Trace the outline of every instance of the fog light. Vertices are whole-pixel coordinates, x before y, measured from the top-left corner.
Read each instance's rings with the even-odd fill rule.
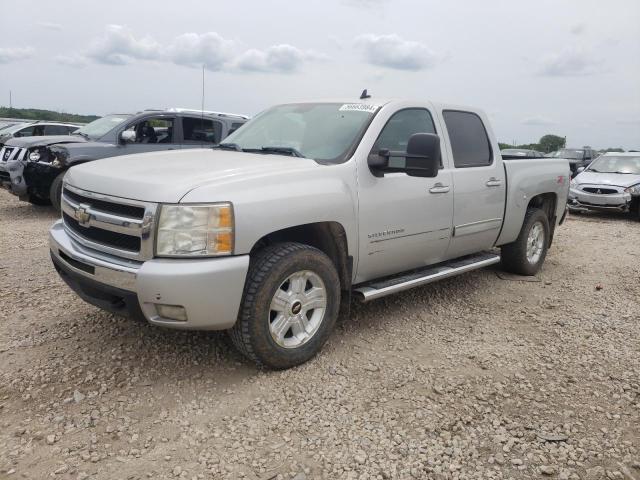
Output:
[[[169,305],[157,304],[156,307],[158,313],[160,317],[172,320],[181,321],[187,321],[187,314],[185,309],[183,306]]]

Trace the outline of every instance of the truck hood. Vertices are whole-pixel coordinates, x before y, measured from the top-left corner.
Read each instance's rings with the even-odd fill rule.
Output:
[[[6,142],[6,145],[15,147],[26,148],[45,146],[56,144],[69,143],[87,143],[86,139],[78,135],[58,135],[56,136],[37,136],[12,138]]]
[[[632,186],[640,183],[640,175],[634,174],[602,173],[588,171],[584,171],[575,177],[576,184],[608,185],[626,187]]]
[[[177,203],[189,192],[199,187],[218,183],[223,184],[258,178],[268,182],[270,178],[287,173],[322,168],[314,160],[287,156],[249,153],[208,149],[191,149],[180,151],[163,151],[109,158],[72,167],[65,177],[65,181],[75,187],[94,192],[135,200],[164,203]]]

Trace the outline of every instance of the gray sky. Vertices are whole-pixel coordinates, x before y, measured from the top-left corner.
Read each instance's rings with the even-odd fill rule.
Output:
[[[375,96],[417,98],[480,106],[489,113],[500,141],[535,142],[545,133],[566,134],[569,146],[640,148],[640,0],[449,0],[355,0],[153,1],[21,0],[3,4],[0,43],[0,104],[8,105],[9,90],[13,90],[14,106],[100,114],[173,106],[199,108],[201,99],[201,66],[206,64],[205,109],[253,114],[274,103],[325,97],[356,97],[364,87]]]

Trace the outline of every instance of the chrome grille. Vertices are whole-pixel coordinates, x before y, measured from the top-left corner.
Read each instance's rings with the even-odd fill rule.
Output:
[[[27,150],[26,148],[12,147],[8,146],[4,146],[0,151],[0,161],[6,162],[12,160],[24,160],[26,156]]]
[[[582,190],[589,193],[599,194],[603,195],[607,195],[619,193],[616,189],[601,187],[583,187]]]
[[[142,261],[153,258],[154,230],[157,204],[137,201],[85,191],[69,185],[64,185],[61,202],[63,223],[68,234],[77,242],[88,248],[127,259]]]

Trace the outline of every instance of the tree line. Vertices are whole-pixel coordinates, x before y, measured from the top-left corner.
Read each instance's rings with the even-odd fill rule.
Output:
[[[101,117],[94,115],[84,115],[58,112],[49,110],[35,109],[21,109],[4,107],[0,107],[0,117],[4,117],[29,120],[39,120],[78,123],[89,123]]]
[[[506,149],[513,148],[533,150],[545,153],[550,153],[566,147],[566,138],[561,136],[551,134],[547,134],[540,138],[539,142],[535,143],[515,145],[500,142],[499,146],[501,150]],[[617,147],[615,148],[610,148],[599,150],[601,152],[625,152],[622,148]]]

